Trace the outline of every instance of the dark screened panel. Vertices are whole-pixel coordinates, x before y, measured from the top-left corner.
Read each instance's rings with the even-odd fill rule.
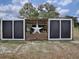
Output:
[[[12,21],[3,21],[2,25],[3,24],[2,28],[3,26],[2,30],[3,28],[3,38],[12,38]]]
[[[61,23],[61,38],[70,38],[71,34],[70,36],[71,30],[71,24],[70,20],[62,20]]]
[[[14,21],[14,38],[21,39],[23,39],[23,21],[21,20],[19,21]]]
[[[50,23],[50,38],[59,38],[60,36],[60,30],[59,26],[60,28],[59,20],[51,20]]]

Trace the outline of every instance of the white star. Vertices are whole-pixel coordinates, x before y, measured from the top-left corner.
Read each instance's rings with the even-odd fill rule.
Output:
[[[40,29],[42,29],[42,27],[38,27],[38,24],[36,24],[36,27],[32,27],[34,30],[33,34],[35,34],[37,31],[40,35]]]

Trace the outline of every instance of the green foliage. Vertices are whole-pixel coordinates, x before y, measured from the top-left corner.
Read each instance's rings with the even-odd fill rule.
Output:
[[[33,8],[29,14],[29,17],[38,17],[39,14],[38,11],[37,11],[34,9]]]
[[[57,17],[59,14],[53,11],[48,11],[50,12],[41,12],[39,13],[39,17],[41,17],[44,18],[42,17],[46,18],[50,18]]]
[[[39,17],[50,18],[56,17],[60,14],[56,12],[55,11],[55,7],[52,5],[48,3],[46,3],[41,5],[37,8],[40,10],[39,15]],[[47,11],[46,13],[43,9],[44,7]]]
[[[43,11],[43,7],[44,8],[49,12],[50,11],[55,11],[55,7],[51,4],[47,3],[43,4],[42,4],[37,8],[41,11]]]
[[[31,3],[25,3],[23,7],[19,12],[21,16],[27,17],[31,17],[38,16],[38,13],[32,5]]]
[[[25,17],[26,18],[40,18],[38,17],[46,18],[50,18],[55,17],[59,15],[59,13],[55,12],[55,7],[52,5],[48,3],[42,4],[39,6],[38,5],[38,10],[35,10],[37,9],[33,7],[31,3],[25,3],[22,9],[19,11],[20,15]],[[47,12],[43,10],[44,7],[47,11]],[[40,12],[38,12],[39,9]]]
[[[25,13],[25,10],[22,8],[19,12],[22,17]]]

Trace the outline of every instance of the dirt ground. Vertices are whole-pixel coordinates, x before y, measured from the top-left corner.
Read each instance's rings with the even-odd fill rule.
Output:
[[[21,42],[15,41],[13,42],[14,41],[8,42],[4,42],[6,41],[0,42],[0,59],[79,59],[79,33],[78,29],[75,29],[74,33],[73,36],[74,34],[74,39],[71,41],[27,41]]]
[[[20,44],[16,46],[14,45],[13,47],[11,46],[8,47],[8,44],[4,44],[2,47],[3,47],[2,50],[0,48],[0,59],[79,59],[79,44],[77,40],[77,42],[69,41],[63,42],[65,41],[59,42],[61,41],[53,41],[55,42],[51,41],[37,41],[33,42],[28,42],[25,44]],[[0,46],[1,47],[1,44]]]

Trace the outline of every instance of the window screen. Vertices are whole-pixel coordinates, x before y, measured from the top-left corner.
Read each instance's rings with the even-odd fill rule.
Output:
[[[61,38],[70,38],[70,37],[71,33],[70,35],[71,31],[71,24],[70,20],[61,20]]]
[[[23,38],[23,21],[19,20],[21,21],[14,21],[14,38]]]
[[[50,38],[59,38],[60,36],[60,25],[59,20],[51,20],[50,23]]]
[[[49,19],[49,24],[48,22],[49,26],[48,29],[49,27],[48,31],[48,35],[49,33],[48,38],[50,40],[71,40],[72,38],[72,19]]]
[[[3,38],[12,38],[12,21],[3,21],[2,25],[3,23]]]

